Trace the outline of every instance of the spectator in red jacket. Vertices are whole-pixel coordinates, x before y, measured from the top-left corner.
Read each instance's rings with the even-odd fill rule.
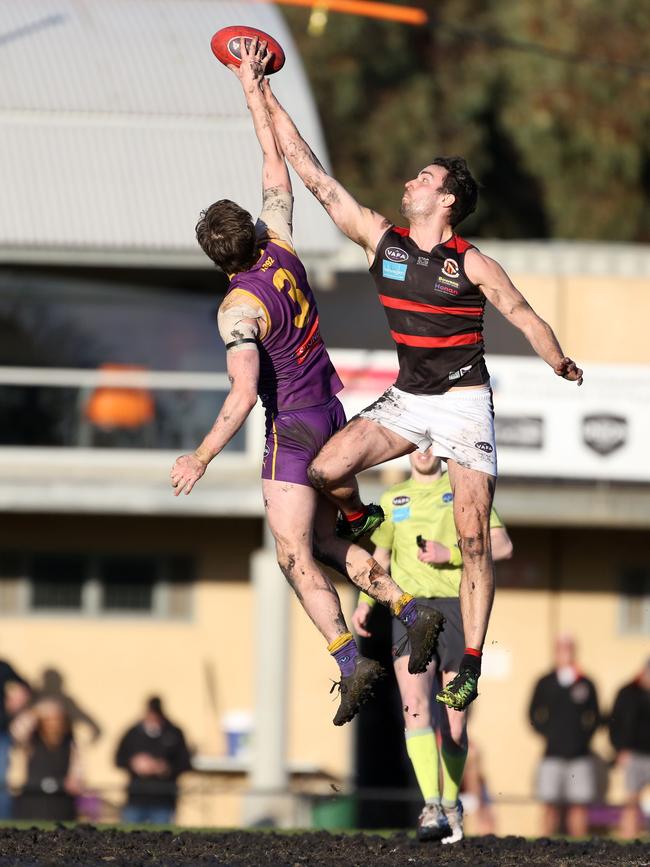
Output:
[[[617,752],[617,764],[624,769],[624,781],[626,792],[626,801],[623,809],[619,828],[621,836],[628,839],[637,837],[642,831],[640,807],[640,798],[643,790],[650,785],[650,656],[646,661],[643,669],[636,679],[621,688],[616,697],[610,719],[609,727],[611,741]]]

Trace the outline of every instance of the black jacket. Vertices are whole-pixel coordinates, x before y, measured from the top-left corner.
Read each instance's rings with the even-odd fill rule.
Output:
[[[609,724],[611,742],[617,751],[628,750],[650,755],[650,692],[635,681],[621,688],[616,697]]]
[[[539,679],[535,688],[529,710],[530,722],[537,732],[547,739],[545,756],[569,759],[578,758],[589,754],[589,747],[591,739],[600,722],[599,708],[595,687],[591,680],[581,675],[571,686],[565,687],[560,684],[555,671]]]
[[[118,767],[126,769],[129,773],[128,800],[129,805],[175,807],[177,796],[177,778],[184,772],[191,769],[190,755],[181,729],[166,720],[159,735],[153,737],[147,733],[141,723],[136,725],[126,732],[119,745],[116,756],[116,763]],[[130,758],[139,753],[145,753],[165,760],[170,768],[169,774],[164,776],[138,776],[130,767]]]

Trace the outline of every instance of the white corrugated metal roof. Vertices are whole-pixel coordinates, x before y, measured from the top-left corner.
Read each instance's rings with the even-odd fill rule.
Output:
[[[274,78],[275,89],[318,154],[326,153],[320,127],[300,60],[282,16],[273,5],[217,2],[210,0],[4,0],[0,5],[0,187],[3,191],[3,206],[0,210],[0,257],[58,254],[89,254],[136,257],[140,253],[164,261],[167,256],[202,263],[193,233],[199,211],[217,198],[232,198],[255,213],[259,209],[261,157],[238,82],[212,55],[209,42],[218,28],[235,23],[255,25],[277,37],[288,55],[284,70]],[[306,257],[324,258],[335,250],[340,240],[326,213],[296,181],[296,244]]]

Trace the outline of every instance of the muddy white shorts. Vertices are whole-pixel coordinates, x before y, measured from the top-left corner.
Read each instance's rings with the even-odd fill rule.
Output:
[[[430,446],[435,455],[445,459],[451,459],[465,467],[481,471],[493,476],[497,476],[497,466],[492,393],[489,384],[478,388],[466,388],[448,391],[439,395],[417,395],[408,393],[392,386],[372,404],[360,412],[359,416],[378,423],[410,441],[421,451],[426,451]]]

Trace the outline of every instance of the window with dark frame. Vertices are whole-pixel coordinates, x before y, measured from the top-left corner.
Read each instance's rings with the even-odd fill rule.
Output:
[[[621,580],[620,630],[623,634],[634,635],[650,635],[650,566],[626,570],[623,574]]]
[[[86,558],[76,555],[54,554],[40,554],[32,557],[30,567],[31,591],[30,608],[36,611],[46,610],[81,610],[82,604],[83,585],[86,579]]]
[[[152,612],[154,588],[157,580],[158,563],[153,558],[120,556],[102,557],[99,562],[99,578],[102,588],[102,596],[101,609],[107,612]]]
[[[0,550],[0,615],[19,616],[34,614],[77,614],[81,616],[146,616],[164,619],[190,619],[192,612],[192,591],[195,578],[195,560],[190,556],[131,554],[107,555],[43,552],[34,553]]]

